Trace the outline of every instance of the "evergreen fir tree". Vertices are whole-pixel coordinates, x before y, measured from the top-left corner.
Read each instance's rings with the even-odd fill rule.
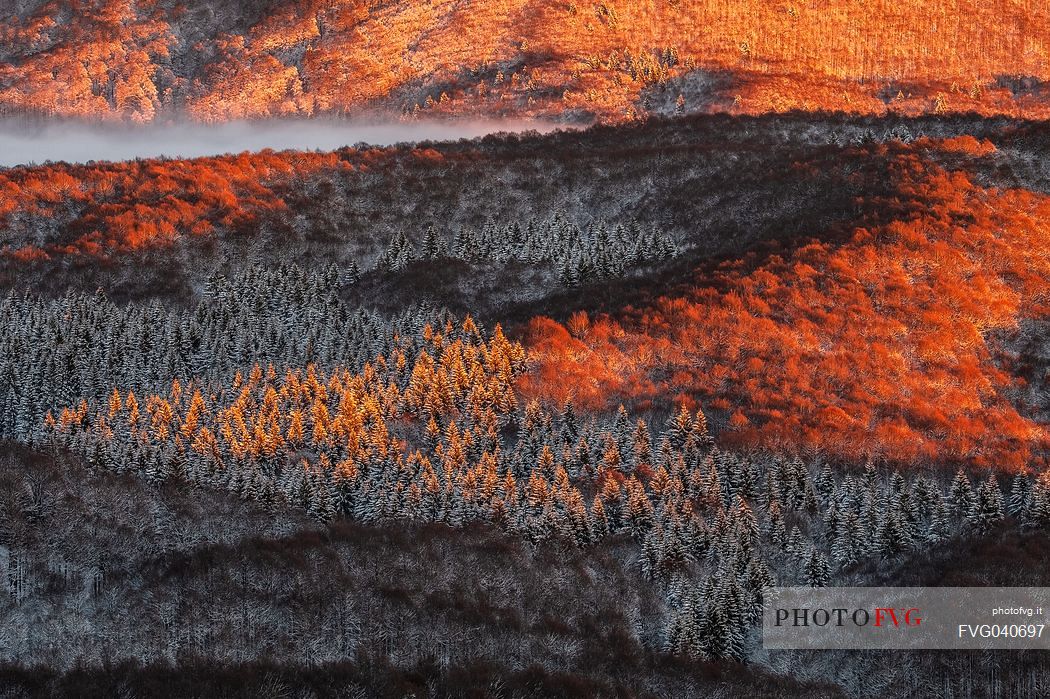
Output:
[[[1026,517],[1030,501],[1031,487],[1031,483],[1026,473],[1018,473],[1012,481],[1009,499],[1007,507],[1007,512],[1010,516],[1022,519]]]
[[[1002,494],[994,475],[990,475],[978,488],[973,498],[970,510],[967,514],[967,522],[977,530],[983,532],[988,530],[1004,518],[1004,506]]]
[[[855,512],[846,512],[833,543],[832,553],[836,561],[841,565],[846,566],[859,560],[862,556],[862,544],[863,536],[860,519]]]
[[[950,497],[954,512],[965,516],[972,509],[974,502],[974,493],[969,479],[964,472],[960,469],[954,478],[950,487]]]
[[[822,468],[815,482],[816,490],[822,501],[827,503],[835,489],[835,480],[829,463],[825,463]]]
[[[351,286],[358,284],[361,277],[361,273],[356,261],[352,259],[351,260],[344,274],[344,283]]]
[[[439,245],[435,228],[432,224],[427,227],[423,237],[420,254],[422,259],[427,260],[435,259],[439,254]]]
[[[813,548],[804,566],[804,576],[806,584],[811,587],[823,587],[827,585],[830,580],[830,567],[826,556],[815,548]]]
[[[590,522],[591,524],[591,540],[595,542],[600,542],[610,534],[610,527],[608,519],[606,515],[604,506],[600,498],[595,498],[591,510]]]

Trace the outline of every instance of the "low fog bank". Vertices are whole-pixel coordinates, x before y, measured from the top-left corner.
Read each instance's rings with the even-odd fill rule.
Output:
[[[374,124],[333,121],[286,120],[261,122],[239,122],[212,125],[192,124],[134,127],[95,126],[73,123],[36,125],[29,127],[11,122],[0,122],[0,167],[42,163],[49,160],[82,163],[90,161],[115,161],[155,157],[190,158],[268,149],[279,150],[332,150],[361,143],[382,146],[405,142],[458,140],[502,132],[551,131],[556,127],[551,123],[519,121],[425,122]]]

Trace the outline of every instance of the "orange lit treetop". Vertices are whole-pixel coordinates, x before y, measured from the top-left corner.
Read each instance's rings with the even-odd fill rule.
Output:
[[[580,2],[524,0],[419,3],[303,0],[284,3],[223,3],[221,12],[207,2],[96,0],[81,1],[34,2],[28,11],[0,10],[0,107],[10,111],[146,121],[184,114],[205,121],[287,115],[360,113],[373,109],[406,113],[536,116],[593,116],[618,121],[648,111],[688,110],[749,112],[832,109],[866,113],[960,110],[1045,116],[1050,18],[1046,4],[1029,0],[785,1],[672,0]]]
[[[528,341],[539,368],[523,379],[525,394],[561,401],[570,395],[579,405],[614,406],[621,401],[649,402],[663,395],[677,395],[725,410],[733,439],[739,443],[834,453],[848,459],[882,457],[911,463],[937,458],[1020,469],[1048,444],[1046,429],[1019,414],[1011,399],[1018,386],[991,338],[997,333],[1016,330],[1026,319],[1045,317],[1050,307],[1050,198],[1022,190],[999,191],[980,188],[963,174],[946,172],[910,154],[900,154],[892,172],[902,197],[916,196],[924,205],[910,217],[872,230],[860,229],[842,246],[815,241],[786,255],[731,263],[684,295],[660,299],[649,308],[627,309],[616,318],[575,315],[564,326],[544,317],[532,320]],[[985,150],[988,146],[967,137],[947,143],[948,150]]]
[[[937,164],[938,159],[981,159],[996,153],[993,144],[968,137],[875,145],[836,151],[842,163],[882,162],[874,175],[852,172],[866,188],[873,176],[883,182],[879,189],[865,189],[863,206],[891,213],[879,219],[857,218],[845,236],[814,228],[813,237],[766,253],[735,254],[716,271],[698,271],[689,283],[660,290],[664,298],[639,298],[632,307],[615,308],[610,316],[564,313],[565,325],[540,317],[528,324],[527,344],[536,363],[519,386],[526,396],[561,404],[570,396],[583,408],[615,408],[620,402],[644,408],[677,397],[715,409],[732,442],[790,450],[814,450],[854,459],[881,456],[904,462],[940,460],[1013,468],[1037,459],[1047,442],[1046,428],[1033,421],[1018,396],[1026,391],[998,340],[1047,315],[1050,272],[1050,198],[1021,189],[998,190],[977,185],[975,177]],[[275,244],[295,247],[293,211],[285,200],[294,190],[326,192],[333,174],[350,178],[337,186],[364,191],[372,172],[413,181],[412,171],[401,170],[397,148],[320,154],[274,153],[193,160],[21,168],[0,172],[0,214],[9,234],[4,264],[11,278],[23,278],[29,268],[60,269],[78,260],[115,260],[133,251],[164,250],[177,240],[252,240],[276,229]],[[369,241],[345,239],[337,247],[366,251],[358,263],[371,270]],[[469,149],[437,156],[445,163],[479,156]],[[406,150],[408,159],[435,159],[425,151]]]

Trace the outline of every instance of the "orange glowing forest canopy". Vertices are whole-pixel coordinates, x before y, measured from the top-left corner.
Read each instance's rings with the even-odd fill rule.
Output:
[[[740,446],[827,454],[851,460],[884,458],[901,463],[962,463],[994,468],[1019,468],[1038,462],[1050,444],[1046,426],[1033,419],[1033,406],[1024,404],[1025,382],[1002,341],[1050,312],[1050,197],[1022,189],[1000,190],[979,185],[972,175],[937,163],[937,155],[976,159],[995,157],[992,143],[965,137],[865,146],[844,152],[842,158],[885,160],[890,193],[878,206],[897,212],[885,222],[857,228],[845,239],[815,239],[772,254],[746,253],[665,292],[663,297],[604,316],[567,311],[563,323],[539,316],[516,331],[530,353],[531,368],[517,384],[524,400],[539,399],[557,407],[570,398],[583,409],[614,409],[621,403],[641,409],[676,399],[729,418],[723,438]],[[281,196],[291,184],[309,182],[312,173],[365,172],[397,157],[394,149],[326,154],[269,153],[197,160],[12,169],[0,177],[6,223],[54,220],[58,230],[48,240],[4,249],[8,271],[89,258],[104,259],[146,249],[165,250],[183,237],[202,240],[252,234],[262,220],[278,220],[288,209]],[[434,151],[405,150],[409,158],[441,159]]]
[[[300,0],[296,2],[191,0],[32,0],[0,7],[0,109],[10,112],[147,121],[182,115],[205,121],[271,116],[358,113],[375,110],[436,115],[499,115],[620,120],[648,112],[701,111],[757,112],[832,109],[863,113],[961,111],[1046,116],[1050,74],[1050,7],[1040,0],[610,0],[595,2],[542,0],[386,2]]]
[[[730,411],[730,439],[742,445],[826,453],[853,460],[880,458],[909,463],[949,460],[989,467],[1021,469],[1049,444],[1047,430],[1020,414],[1011,399],[1022,385],[994,338],[1050,313],[1050,198],[1023,190],[997,191],[976,186],[968,177],[925,163],[917,152],[898,152],[892,170],[900,196],[913,204],[913,212],[876,230],[857,229],[850,241],[838,246],[816,241],[757,264],[742,260],[725,265],[715,278],[699,278],[696,287],[679,296],[660,298],[651,308],[627,309],[617,317],[592,319],[580,312],[563,325],[546,318],[533,319],[527,337],[540,367],[524,379],[526,393],[563,401],[570,393],[578,403],[599,406],[620,400],[638,402],[672,394]],[[990,147],[964,136],[939,146],[977,151]]]

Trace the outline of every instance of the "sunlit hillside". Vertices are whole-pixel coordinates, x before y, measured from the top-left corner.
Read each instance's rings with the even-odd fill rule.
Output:
[[[0,697],[128,696],[548,699],[552,697],[1047,697],[1050,656],[996,644],[1043,643],[1041,608],[996,609],[971,647],[927,652],[769,648],[761,623],[790,612],[778,587],[1047,586],[1050,509],[1050,6],[1028,0],[0,0]],[[905,634],[910,645],[948,617],[918,602],[925,622]]]
[[[973,111],[1044,116],[1049,91],[1050,9],[1036,0],[903,0],[786,0],[606,0],[600,3],[553,0],[394,2],[331,1],[103,0],[32,0],[0,8],[0,108],[10,112],[145,121],[183,116],[205,121],[297,114],[386,112],[407,115],[505,115],[618,121],[648,113],[727,111],[738,113],[831,109],[862,113]]]
[[[889,176],[895,178],[897,196],[885,204],[897,208],[893,221],[874,228],[858,228],[843,245],[817,241],[762,260],[733,260],[713,274],[702,274],[689,292],[593,321],[584,312],[573,315],[564,327],[542,318],[533,321],[531,331],[542,370],[528,379],[536,393],[598,405],[682,394],[732,413],[728,424],[737,443],[832,454],[848,459],[886,458],[914,463],[942,459],[1021,470],[1049,445],[1046,429],[1020,416],[1011,401],[1018,389],[1011,362],[991,340],[1050,313],[1050,199],[1023,190],[997,191],[980,188],[961,173],[949,173],[922,161],[925,147],[964,148],[978,154],[991,147],[966,137],[946,144],[926,143],[894,153]]]
[[[908,464],[954,464],[1015,470],[1042,460],[1050,443],[1039,413],[1046,365],[1010,348],[1034,336],[1050,305],[1050,206],[1042,179],[1020,188],[1030,158],[1016,151],[1030,140],[1023,132],[993,141],[966,136],[872,142],[840,143],[842,122],[828,121],[817,129],[825,143],[805,143],[813,134],[789,120],[711,126],[704,118],[635,128],[416,147],[349,149],[327,154],[271,153],[194,160],[16,168],[0,174],[7,243],[0,253],[4,283],[48,289],[55,278],[134,295],[195,297],[215,272],[235,272],[249,260],[334,264],[343,295],[394,310],[422,300],[507,324],[533,358],[511,403],[574,404],[589,411],[668,410],[677,402],[707,411],[725,444],[797,454],[820,454],[858,464],[873,458]],[[536,161],[537,146],[553,142],[576,158]],[[948,131],[963,125],[933,121],[877,129]],[[517,200],[512,182],[528,182],[530,198]],[[1005,188],[986,181],[991,168]]]

